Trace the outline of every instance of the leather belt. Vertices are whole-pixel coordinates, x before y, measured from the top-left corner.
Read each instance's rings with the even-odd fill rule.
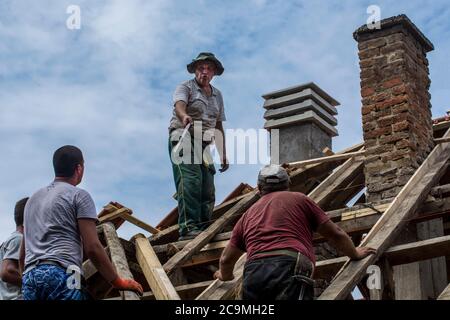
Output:
[[[278,250],[262,251],[255,252],[254,257],[257,258],[269,256],[275,256],[284,255],[292,257],[297,259],[299,253],[297,251],[286,249],[276,249]]]
[[[63,269],[65,269],[62,265],[62,264],[52,260],[38,260],[32,264],[26,268],[27,269],[23,272],[26,273],[32,270],[38,266],[43,265],[51,265],[59,267]]]

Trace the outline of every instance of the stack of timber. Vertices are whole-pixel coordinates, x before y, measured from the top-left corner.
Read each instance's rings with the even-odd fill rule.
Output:
[[[450,277],[450,172],[448,167],[450,156],[450,122],[434,124],[436,146],[397,196],[392,201],[375,205],[365,202],[364,191],[364,145],[359,144],[334,154],[286,165],[291,181],[291,190],[307,194],[325,210],[332,220],[351,236],[356,245],[376,247],[378,253],[360,261],[351,261],[341,255],[330,260],[318,255],[314,278],[327,284],[327,288],[316,299],[348,299],[357,286],[365,299],[394,299],[395,284],[389,271],[395,266],[444,256],[447,262],[447,281]],[[98,233],[112,261],[121,276],[135,279],[143,285],[145,293],[141,298],[130,292],[119,292],[104,281],[90,261],[85,261],[83,268],[89,291],[96,299],[121,299],[125,300],[144,299],[210,299],[214,300],[229,299],[239,299],[245,256],[240,259],[234,268],[235,280],[227,282],[212,279],[218,267],[220,255],[230,239],[233,226],[244,212],[259,199],[258,191],[242,183],[223,202],[214,208],[210,226],[193,240],[178,241],[177,209],[172,210],[155,228],[133,216],[131,210],[117,203],[109,203],[99,215]],[[411,225],[441,217],[444,227],[444,236],[396,245],[395,240]],[[367,267],[376,264],[383,268],[383,287],[376,290],[366,290]],[[140,233],[128,241],[119,238],[116,231],[125,221],[133,224],[152,234],[148,238]],[[450,299],[450,285],[439,294],[438,299]],[[327,240],[315,233],[314,243],[317,248]]]

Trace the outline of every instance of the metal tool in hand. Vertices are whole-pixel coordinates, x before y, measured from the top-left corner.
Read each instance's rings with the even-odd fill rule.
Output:
[[[178,142],[174,148],[173,149],[173,153],[177,154],[179,147],[180,147],[182,142],[186,135],[191,125],[191,123],[188,123],[184,129],[182,134]]]

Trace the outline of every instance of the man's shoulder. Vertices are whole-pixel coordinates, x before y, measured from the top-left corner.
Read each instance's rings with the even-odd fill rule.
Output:
[[[308,196],[300,192],[284,191],[278,191],[273,193],[272,198],[274,200],[281,201],[286,204],[295,205],[301,205],[308,201]]]
[[[89,192],[84,189],[74,186],[73,192],[74,196],[76,196],[80,198],[81,199],[92,199],[92,198]]]
[[[274,197],[278,197],[294,199],[299,199],[299,200],[307,198],[306,197],[306,195],[300,192],[286,191],[276,191],[278,192],[274,192],[273,195]]]
[[[68,198],[72,199],[76,197],[85,197],[90,195],[86,190],[65,182],[54,182],[49,185],[40,189],[32,196],[28,202],[32,204],[37,201],[40,201],[47,197],[47,194],[53,194],[57,197],[61,197]]]
[[[185,86],[191,89],[195,87],[196,83],[195,84],[195,79],[188,79],[190,80],[186,80],[178,84],[178,87],[183,86]]]
[[[67,183],[59,183],[56,187],[65,192],[67,192],[73,194],[89,194],[87,191],[77,186]]]
[[[3,244],[5,248],[18,247],[16,246],[20,245],[23,235],[19,232],[15,231],[5,240]]]
[[[219,96],[222,96],[222,94],[220,90],[216,87],[212,85],[211,85],[213,92],[213,94],[215,94]]]

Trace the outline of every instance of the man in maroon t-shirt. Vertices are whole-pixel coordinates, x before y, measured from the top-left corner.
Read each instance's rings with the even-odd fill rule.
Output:
[[[233,269],[236,262],[243,253],[247,251],[247,261],[244,268],[243,295],[244,300],[284,299],[291,300],[301,299],[306,300],[313,298],[313,289],[311,277],[314,269],[315,259],[313,244],[313,232],[317,232],[329,240],[334,246],[352,259],[359,260],[376,251],[372,248],[362,247],[356,248],[349,236],[336,225],[316,203],[302,193],[288,191],[289,185],[289,178],[287,172],[281,167],[277,165],[268,165],[261,170],[258,177],[258,187],[260,191],[261,197],[240,219],[234,228],[230,242],[224,250],[220,260],[220,269],[215,273],[215,278],[225,281],[233,279]]]

